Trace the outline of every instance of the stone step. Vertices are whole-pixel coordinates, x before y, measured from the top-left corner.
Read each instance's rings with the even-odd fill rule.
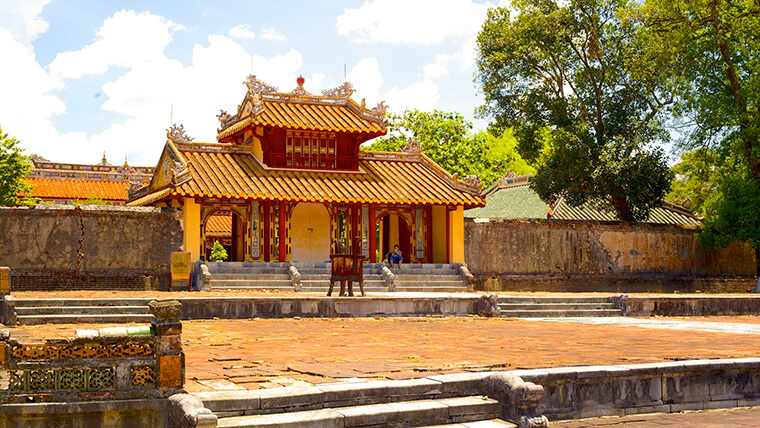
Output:
[[[290,275],[286,273],[284,274],[271,274],[251,273],[247,274],[241,273],[217,273],[212,275],[212,279],[215,280],[278,280],[285,281],[290,280]]]
[[[218,420],[217,427],[239,428],[252,427],[404,427],[471,422],[497,418],[501,415],[498,401],[480,396],[473,396],[428,400],[420,400],[323,409],[261,415],[223,417]]]
[[[291,289],[294,287],[290,280],[277,280],[241,279],[219,280],[215,279],[212,275],[211,282],[211,289],[248,287],[268,288],[277,287],[287,287]]]
[[[435,292],[442,293],[464,293],[468,292],[466,287],[461,285],[456,287],[452,286],[400,286],[397,284],[395,292],[406,292],[410,293],[414,292],[419,293],[431,293]]]
[[[565,297],[547,297],[539,296],[535,297],[517,296],[500,296],[498,299],[498,303],[607,303],[608,301],[606,297],[573,297],[569,296]]]
[[[216,268],[279,268],[283,268],[287,269],[292,263],[286,262],[208,262],[207,265],[209,269]]]
[[[277,291],[290,292],[294,291],[292,284],[285,286],[277,286],[269,285],[265,286],[257,285],[235,285],[217,286],[212,283],[211,290],[237,290],[260,291]]]
[[[24,325],[57,324],[112,323],[149,323],[153,320],[153,316],[149,314],[146,315],[140,314],[58,314],[56,315],[18,315],[17,319],[20,324]]]
[[[285,275],[289,274],[289,269],[287,268],[218,268],[213,269],[209,269],[209,273],[212,275],[228,274],[251,275],[269,275],[267,274],[281,275],[279,274]]]
[[[406,281],[425,281],[429,280],[438,281],[462,281],[460,275],[416,275],[401,273],[394,272],[395,277],[397,281],[401,280]]]
[[[590,310],[603,309],[616,310],[621,311],[611,303],[499,303],[498,306],[502,311],[507,310]]]
[[[86,306],[116,306],[120,307],[129,306],[147,306],[149,302],[154,299],[149,298],[139,299],[126,299],[114,298],[92,299],[60,298],[34,298],[32,299],[16,299],[16,307],[56,307],[63,306],[67,307]]]
[[[452,424],[439,425],[420,427],[421,428],[518,428],[518,425],[510,422],[504,421],[500,419],[489,419],[491,420],[486,420],[471,422]]]
[[[511,310],[501,311],[500,316],[503,317],[526,318],[544,318],[567,317],[599,317],[622,316],[622,311],[618,309],[602,309],[598,310]]]
[[[18,315],[46,315],[69,314],[145,314],[149,315],[150,311],[148,305],[134,306],[27,306],[24,305],[20,306],[16,306],[16,311]]]

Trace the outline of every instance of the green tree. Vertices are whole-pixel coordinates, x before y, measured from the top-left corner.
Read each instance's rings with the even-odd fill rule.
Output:
[[[672,166],[671,170],[675,176],[671,186],[671,191],[667,194],[666,198],[672,201],[691,201],[691,209],[697,214],[702,216],[706,215],[705,203],[710,196],[717,191],[718,170],[720,159],[719,155],[708,148],[703,147],[682,154],[679,162]]]
[[[515,137],[510,130],[505,130],[497,136],[484,132],[471,133],[472,125],[458,113],[448,113],[439,111],[425,112],[414,110],[390,115],[388,123],[389,135],[379,139],[363,149],[379,151],[401,151],[407,144],[410,139],[416,140],[422,147],[424,153],[434,161],[451,173],[455,173],[462,177],[474,175],[479,176],[481,181],[488,186],[510,170],[518,175],[535,173],[535,169],[528,165],[517,152]]]
[[[729,159],[722,169],[719,177],[717,191],[713,193],[706,203],[706,212],[705,229],[698,235],[705,248],[725,247],[736,241],[746,242],[755,250],[757,283],[755,292],[760,292],[760,215],[760,186],[754,178],[752,172],[743,160]]]
[[[662,123],[672,100],[665,72],[646,49],[639,22],[628,17],[626,0],[515,0],[512,5],[518,13],[513,17],[507,8],[491,9],[478,37],[477,81],[485,97],[485,105],[480,108],[479,115],[493,117],[492,130],[513,128],[518,139],[520,153],[532,162],[545,150],[547,138],[551,143],[550,149],[532,182],[532,186],[545,202],[561,196],[572,206],[593,202],[616,213],[620,220],[639,221],[646,219],[651,209],[659,204],[668,190],[671,177],[663,150],[654,146],[670,139]]]
[[[687,147],[714,147],[718,152],[730,154],[723,166],[715,199],[707,203],[705,231],[700,235],[707,246],[726,246],[733,240],[748,242],[756,251],[756,257],[760,261],[759,223],[755,220],[760,197],[760,108],[760,3],[753,0],[694,0],[690,1],[646,0],[642,9],[641,20],[647,24],[652,41],[651,50],[659,55],[660,61],[670,61],[671,80],[678,82],[678,101],[674,116],[680,121],[686,136],[682,143]],[[756,270],[760,279],[760,264]],[[760,292],[760,283],[755,291]]]
[[[224,247],[220,244],[218,240],[215,240],[211,252],[209,259],[211,261],[222,261],[227,260],[228,256],[227,252]]]
[[[73,205],[110,205],[109,203],[104,201],[99,197],[96,195],[89,195],[86,201],[80,203],[78,202]]]
[[[17,205],[24,200],[19,200],[19,195],[29,193],[32,189],[32,185],[23,179],[28,176],[31,166],[30,157],[22,155],[23,149],[19,147],[20,141],[2,132],[2,128],[0,126],[0,205]]]

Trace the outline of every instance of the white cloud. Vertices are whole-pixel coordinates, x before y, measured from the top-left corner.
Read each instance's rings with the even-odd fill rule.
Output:
[[[262,39],[278,41],[285,41],[287,37],[275,29],[276,28],[270,27],[272,28],[263,28],[261,37]]]
[[[172,40],[172,31],[186,28],[173,23],[163,17],[151,14],[147,12],[137,13],[131,10],[123,10],[106,19],[98,31],[96,41],[77,51],[70,51],[59,53],[49,66],[51,73],[55,76],[62,78],[79,78],[85,75],[103,73],[113,66],[120,66],[130,68],[153,61],[158,61],[165,57],[163,52],[165,48]]]
[[[430,63],[423,66],[423,72],[425,77],[431,79],[441,78],[450,74],[449,68],[453,64],[458,66],[456,71],[461,72],[465,71],[474,64],[476,55],[476,42],[475,38],[469,38],[463,44],[461,50],[452,54],[436,54],[434,63]]]
[[[418,44],[429,45],[438,43],[450,37],[472,37],[476,35],[486,17],[487,8],[494,6],[489,3],[481,4],[475,3],[471,0],[367,0],[357,9],[344,9],[344,13],[337,18],[338,33],[345,36],[353,37],[356,42],[379,42],[397,44]]]
[[[4,132],[19,139],[27,154],[37,153],[53,157],[66,154],[71,152],[71,143],[84,137],[84,133],[76,133],[58,134],[51,121],[52,116],[66,113],[65,104],[56,96],[49,93],[60,88],[60,83],[57,79],[51,78],[37,62],[34,54],[25,44],[16,40],[9,30],[0,27],[0,50],[3,54],[3,60],[12,66],[0,67],[0,107],[0,124]]]
[[[356,91],[352,98],[360,102],[362,98],[366,99],[367,106],[374,105],[382,101],[380,93],[380,89],[383,83],[383,79],[379,64],[376,58],[368,57],[361,60],[353,67],[346,77],[347,81],[352,83]]]
[[[399,88],[395,87],[386,93],[385,96],[389,110],[398,113],[402,112],[405,110],[417,109],[423,111],[431,111],[436,108],[440,97],[439,86],[429,79],[425,79],[414,83],[404,88]]]
[[[255,39],[255,33],[251,29],[250,25],[242,24],[237,26],[230,29],[228,33],[230,37],[240,39]]]
[[[18,1],[9,0],[0,2],[0,26],[9,30],[15,39],[23,44],[28,48],[31,48],[31,42],[39,35],[47,31],[49,24],[43,17],[39,16],[44,6],[48,4],[52,0],[26,0]]]

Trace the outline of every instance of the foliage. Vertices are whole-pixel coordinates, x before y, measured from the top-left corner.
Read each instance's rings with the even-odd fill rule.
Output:
[[[523,160],[516,150],[516,142],[511,130],[505,130],[498,137],[486,132],[471,133],[472,125],[457,113],[447,113],[439,111],[425,112],[415,110],[390,115],[388,123],[389,135],[378,139],[365,149],[379,151],[401,151],[407,144],[410,139],[415,139],[422,147],[425,154],[449,172],[458,174],[459,178],[476,174],[485,185],[489,185],[503,176],[510,170],[518,175],[535,173],[534,169]]]
[[[703,147],[681,154],[680,161],[670,168],[675,176],[671,186],[671,190],[666,197],[670,201],[691,201],[691,209],[700,216],[705,216],[705,203],[709,196],[717,191],[718,169],[720,158],[718,154],[708,148]]]
[[[731,150],[745,161],[755,181],[760,184],[760,37],[760,3],[753,0],[727,1],[723,0],[695,1],[648,0],[644,3],[642,19],[649,27],[651,38],[651,50],[657,53],[662,61],[670,61],[671,80],[678,81],[678,104],[674,111],[677,118],[683,121],[686,137],[683,142],[688,147],[718,147]]]
[[[23,149],[18,146],[20,141],[2,132],[2,128],[0,128],[0,205],[17,205],[21,202],[29,203],[29,199],[18,199],[20,194],[28,193],[32,190],[32,186],[22,178],[27,177],[31,168],[30,158],[22,154]]]
[[[219,242],[218,240],[215,240],[213,245],[209,259],[211,261],[225,261],[228,257],[227,251],[225,249]]]
[[[491,9],[478,37],[477,81],[485,97],[485,105],[480,108],[479,115],[493,117],[492,132],[512,127],[519,142],[518,149],[525,159],[534,163],[543,153],[545,158],[534,179],[534,187],[545,201],[562,196],[573,207],[592,200],[617,213],[619,220],[638,221],[646,219],[651,208],[659,205],[669,186],[671,174],[666,166],[666,159],[661,149],[646,148],[669,139],[662,122],[672,101],[670,85],[661,62],[647,50],[640,23],[628,17],[626,0],[520,0],[513,2],[516,17],[506,8]]]
[[[704,223],[705,229],[699,235],[702,242],[706,248],[725,247],[734,241],[748,242],[753,249],[760,249],[760,203],[760,185],[754,180],[748,166],[742,161],[738,166],[736,161],[729,161],[721,171],[718,181],[718,188],[708,200],[706,204],[707,215]]]

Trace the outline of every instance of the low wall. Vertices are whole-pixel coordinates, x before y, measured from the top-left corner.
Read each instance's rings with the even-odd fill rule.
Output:
[[[475,313],[475,305],[481,296],[422,297],[407,298],[391,297],[331,298],[325,297],[255,297],[181,298],[182,308],[181,319],[211,319],[215,318],[228,319],[264,318],[319,317],[415,316],[428,315],[467,315]]]
[[[755,287],[755,253],[746,245],[734,244],[725,249],[704,250],[696,236],[700,229],[692,226],[612,223],[576,221],[512,219],[466,219],[465,224],[465,260],[474,277],[476,291],[495,291],[628,292],[747,292]]]
[[[168,289],[170,278],[170,253],[182,249],[182,231],[180,219],[174,210],[142,207],[39,205],[35,207],[0,207],[0,264],[11,268],[13,290],[110,289]]]
[[[626,307],[625,315],[645,317],[654,316],[725,316],[756,315],[760,314],[760,296],[657,296],[655,297],[626,297],[625,302]]]

